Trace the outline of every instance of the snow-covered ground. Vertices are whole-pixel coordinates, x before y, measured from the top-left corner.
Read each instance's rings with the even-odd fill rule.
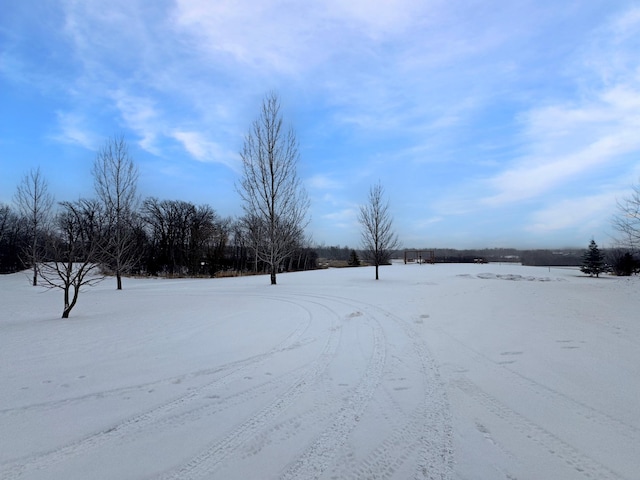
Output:
[[[61,320],[62,292],[32,288],[24,274],[0,276],[0,479],[346,479],[638,479],[640,467],[640,278],[589,278],[572,269],[538,268],[509,265],[395,265],[382,268],[378,283],[371,268],[329,270],[279,275],[277,287],[268,285],[268,277],[200,280],[125,279],[123,291],[116,291],[113,278],[83,293],[69,320]]]

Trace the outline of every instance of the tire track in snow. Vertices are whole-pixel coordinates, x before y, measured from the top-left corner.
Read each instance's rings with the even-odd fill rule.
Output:
[[[243,376],[246,371],[264,363],[278,353],[285,352],[296,347],[298,341],[311,324],[312,313],[306,307],[307,321],[299,325],[282,341],[278,345],[267,352],[220,367],[218,371],[226,372],[223,376],[201,386],[194,388],[186,393],[142,413],[128,418],[112,426],[81,438],[58,448],[21,458],[5,461],[0,469],[0,478],[7,480],[18,479],[30,471],[43,469],[88,452],[110,441],[127,437],[152,425],[166,422],[165,417],[186,404],[202,396],[205,391],[212,389],[218,389]],[[68,399],[39,405],[48,408],[53,404],[58,405],[67,405]],[[278,299],[284,302],[300,305],[287,299]],[[89,396],[83,396],[72,399],[76,401]]]
[[[367,313],[370,317],[375,318],[381,315],[390,319],[401,328],[409,340],[424,380],[424,395],[419,406],[407,417],[398,406],[396,414],[406,418],[370,455],[359,464],[348,467],[356,471],[346,471],[338,466],[331,478],[355,478],[360,479],[383,478],[392,478],[397,470],[410,458],[418,457],[413,478],[442,479],[451,478],[453,467],[452,429],[446,394],[437,367],[425,343],[407,321],[388,311],[377,306],[340,297],[313,295],[303,296],[342,303]],[[316,478],[317,475],[309,475],[310,471],[305,471],[306,475],[300,475],[296,478]],[[377,459],[384,458],[384,465]],[[398,444],[402,444],[402,448],[398,448]]]
[[[282,375],[271,378],[267,381],[224,397],[218,397],[206,396],[199,405],[193,405],[194,401],[186,405],[186,409],[180,408],[182,411],[158,418],[153,422],[125,432],[121,435],[113,438],[118,440],[118,446],[137,441],[139,437],[143,435],[148,437],[156,432],[167,433],[168,429],[179,427],[191,422],[198,422],[202,420],[222,413],[233,406],[241,405],[280,389],[282,385],[299,380],[299,372],[303,366]]]
[[[505,422],[513,429],[540,446],[549,453],[567,464],[585,477],[591,479],[613,479],[624,480],[625,478],[616,472],[594,460],[560,438],[556,435],[511,409],[503,403],[466,378],[460,378],[455,381],[457,387],[487,409],[491,413]]]
[[[353,399],[358,398],[358,391],[362,391],[362,386],[368,376],[367,372],[375,368],[377,354],[374,350],[369,357],[365,373],[356,386],[344,391],[343,390],[333,391],[335,384],[332,378],[327,378],[322,381],[324,388],[323,394],[313,395],[314,404],[302,412],[280,422],[275,423],[255,437],[246,447],[240,461],[258,454],[267,445],[287,442],[293,438],[298,437],[310,430],[316,429],[318,425],[325,426],[328,419],[333,419],[345,409],[344,404],[348,403],[353,408]],[[348,316],[351,324],[353,318],[358,317],[361,322],[363,318],[361,312],[353,313]],[[378,340],[378,348],[386,347],[386,342],[382,343]],[[315,437],[318,438],[324,434],[320,433]],[[378,322],[376,327],[380,327]],[[375,343],[376,339],[372,337]]]
[[[388,312],[388,316],[395,320],[403,329],[408,337],[412,339],[412,343],[420,362],[421,369],[425,380],[425,396],[423,405],[421,406],[424,410],[419,413],[422,420],[423,430],[419,434],[420,460],[414,472],[413,478],[425,478],[430,480],[451,478],[453,470],[452,420],[450,416],[448,398],[437,365],[430,352],[425,342],[409,323],[404,319]]]
[[[329,336],[320,355],[296,382],[274,400],[235,428],[223,438],[216,442],[181,466],[158,477],[163,480],[174,479],[191,479],[209,477],[217,470],[222,462],[237,451],[260,431],[265,429],[268,423],[289,407],[305,390],[314,385],[319,377],[325,372],[336,353],[341,337],[341,330],[336,321],[336,314],[323,305],[316,304],[330,312],[333,318],[332,325],[329,330]]]
[[[394,429],[392,434],[386,438],[363,460],[353,467],[353,471],[347,473],[349,479],[391,479],[409,458],[415,457],[422,444],[423,427],[422,423],[425,417],[429,414],[427,405],[423,403],[399,426]],[[435,444],[434,449],[439,448]]]
[[[115,396],[119,396],[149,389],[161,385],[182,383],[183,381],[198,377],[224,374],[227,375],[227,372],[259,365],[266,359],[275,354],[283,352],[295,347],[295,344],[287,347],[274,348],[270,351],[240,360],[228,363],[220,366],[165,378],[151,382],[135,385],[111,389],[68,398],[43,402],[0,410],[0,415],[18,415],[33,411],[46,411],[82,403],[88,400],[99,400]],[[220,379],[216,379],[211,382],[196,388],[202,389],[206,389],[215,384]]]
[[[307,309],[307,320],[296,327],[289,335],[270,350],[244,359],[213,367],[157,380],[151,382],[106,390],[68,398],[37,403],[16,407],[0,409],[0,415],[11,415],[20,414],[30,411],[48,410],[80,403],[90,399],[100,399],[143,390],[160,385],[177,382],[196,377],[220,374],[230,370],[250,367],[254,365],[259,365],[275,354],[287,351],[300,345],[299,341],[305,331],[309,328],[311,315]],[[262,295],[251,295],[255,297],[274,299],[300,306],[288,299]],[[208,388],[209,384],[197,388]]]
[[[373,319],[376,323],[373,327],[373,351],[363,376],[358,385],[346,399],[347,405],[340,408],[336,415],[331,415],[334,419],[331,424],[296,460],[286,471],[281,474],[281,479],[306,479],[317,478],[328,468],[330,460],[334,457],[337,451],[347,442],[348,434],[354,429],[372,397],[382,378],[386,359],[386,340],[381,325],[377,320]]]
[[[563,405],[567,411],[579,416],[584,420],[608,429],[612,428],[618,433],[636,444],[640,444],[640,429],[631,424],[627,423],[566,394],[541,383],[517,371],[505,364],[501,364],[441,329],[437,329],[438,332],[450,338],[462,346],[480,361],[499,374],[507,373],[511,377],[508,382],[512,384],[516,382],[526,388],[539,397],[551,400],[554,405]]]

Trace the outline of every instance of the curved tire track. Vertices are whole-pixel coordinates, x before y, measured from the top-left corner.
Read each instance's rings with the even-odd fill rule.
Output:
[[[339,467],[335,469],[332,478],[356,478],[360,479],[383,478],[393,478],[400,467],[410,458],[417,459],[413,474],[413,478],[442,479],[450,478],[453,470],[452,430],[446,395],[437,367],[425,343],[406,320],[382,308],[342,297],[313,295],[304,296],[343,303],[363,311],[368,317],[375,318],[381,316],[389,319],[402,330],[409,341],[423,378],[424,386],[423,398],[417,408],[409,415],[402,413],[400,406],[396,407],[396,417],[406,418],[373,452],[358,464],[349,466],[347,471]],[[316,478],[319,469],[304,468],[304,475],[297,475],[298,478]],[[286,473],[283,478],[296,478]]]
[[[372,397],[382,378],[386,359],[386,349],[385,340],[381,325],[377,321],[373,329],[373,351],[364,374],[357,386],[344,402],[348,405],[342,407],[334,416],[332,423],[297,459],[281,476],[280,479],[318,478],[322,472],[328,468],[329,461],[346,442],[349,433],[354,429]]]
[[[26,457],[6,461],[0,472],[0,478],[9,480],[18,479],[30,471],[40,470],[59,463],[76,456],[84,454],[110,441],[129,437],[148,427],[167,422],[166,417],[171,416],[172,412],[195,400],[211,389],[218,389],[243,376],[246,371],[262,364],[275,355],[293,348],[310,325],[312,316],[311,312],[305,308],[308,317],[306,322],[302,323],[277,345],[268,351],[251,357],[216,368],[198,371],[188,375],[197,376],[205,372],[215,371],[216,373],[225,372],[223,376],[189,391],[184,394],[144,412],[130,417],[116,424],[57,448]],[[38,408],[53,408],[74,403],[98,394],[98,393],[74,398],[32,405],[23,407],[23,411]],[[135,387],[126,387],[122,389],[115,389],[108,392],[121,392]],[[300,305],[287,299],[278,299],[284,302]],[[15,408],[2,413],[14,413]]]
[[[578,416],[584,421],[606,428],[611,428],[635,444],[640,444],[640,429],[633,425],[622,421],[608,413],[604,412],[566,394],[539,382],[530,377],[519,372],[506,364],[502,364],[485,355],[459,339],[441,329],[437,329],[439,333],[445,335],[463,347],[480,362],[496,372],[496,374],[506,374],[511,378],[507,381],[511,384],[516,383],[522,386],[535,395],[543,399],[548,399],[555,405],[562,405],[567,410]]]
[[[469,380],[465,378],[459,378],[455,383],[460,389],[484,407],[491,413],[505,422],[513,429],[540,446],[550,453],[587,478],[594,479],[612,479],[625,480],[621,475],[586,455],[551,432],[516,412]]]
[[[341,331],[337,324],[334,312],[330,311],[334,318],[328,338],[319,357],[307,367],[305,373],[284,392],[275,399],[232,430],[220,440],[215,442],[186,463],[160,476],[162,480],[175,479],[191,479],[209,477],[217,470],[223,461],[240,450],[242,446],[267,427],[268,423],[289,407],[306,389],[315,384],[318,379],[326,370],[334,356],[340,343]],[[327,309],[325,305],[317,304],[323,308]]]

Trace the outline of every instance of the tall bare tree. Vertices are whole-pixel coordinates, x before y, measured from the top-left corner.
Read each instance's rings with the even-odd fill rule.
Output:
[[[93,285],[104,278],[99,272],[99,264],[97,260],[100,254],[101,230],[103,219],[99,203],[91,200],[81,200],[76,202],[61,202],[61,210],[57,215],[46,247],[47,257],[39,265],[39,271],[45,287],[62,289],[64,294],[64,305],[62,318],[68,318],[71,311],[76,304],[82,287]]]
[[[24,176],[20,184],[18,185],[14,200],[22,217],[24,218],[28,227],[28,234],[30,238],[29,246],[26,249],[25,254],[32,266],[33,270],[33,286],[37,286],[38,274],[38,268],[40,245],[39,241],[47,227],[50,219],[54,198],[48,191],[48,185],[41,173],[39,168],[32,170]]]
[[[384,192],[383,186],[379,183],[370,188],[368,202],[360,206],[358,218],[362,228],[361,234],[362,248],[366,259],[375,265],[375,279],[379,280],[379,266],[386,264],[390,261],[393,251],[399,247],[399,241],[397,235],[393,232],[392,218],[389,208],[389,203],[383,198]]]
[[[613,221],[614,227],[621,235],[619,241],[624,248],[630,249],[632,253],[640,253],[640,184],[637,184],[632,187],[632,192],[629,196],[618,202],[618,212],[614,217]]]
[[[105,212],[107,234],[103,246],[103,262],[115,273],[118,291],[122,289],[122,276],[131,270],[138,258],[137,244],[133,239],[135,231],[131,226],[138,202],[137,195],[137,184],[139,173],[129,153],[125,138],[121,135],[110,138],[98,153],[94,162],[92,171],[95,190]]]
[[[290,256],[304,235],[304,230],[308,223],[307,215],[309,200],[297,174],[297,165],[299,158],[298,144],[295,132],[292,128],[285,129],[280,111],[280,100],[274,92],[264,97],[260,113],[245,138],[241,156],[243,168],[243,176],[237,188],[242,200],[246,218],[251,219],[252,230],[258,234],[254,244],[257,258],[269,265],[271,285],[276,285],[276,274],[283,261]]]

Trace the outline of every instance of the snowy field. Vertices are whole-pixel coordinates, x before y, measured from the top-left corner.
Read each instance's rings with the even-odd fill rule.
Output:
[[[639,479],[640,472],[640,278],[588,278],[576,270],[502,265],[395,265],[381,268],[381,281],[375,282],[372,268],[340,269],[278,275],[279,286],[268,286],[268,277],[196,280],[126,279],[119,293],[112,278],[83,293],[69,320],[61,320],[62,293],[31,288],[25,274],[0,276],[0,477],[4,479],[414,479]]]

